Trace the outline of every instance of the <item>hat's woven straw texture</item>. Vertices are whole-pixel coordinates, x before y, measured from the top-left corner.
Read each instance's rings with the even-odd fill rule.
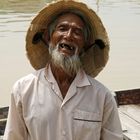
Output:
[[[35,18],[32,21],[27,33],[26,40],[26,47],[27,55],[29,59],[31,64],[35,69],[39,69],[45,67],[50,57],[48,52],[48,48],[45,46],[43,42],[40,42],[36,44],[32,44],[32,40],[35,34],[42,31],[47,30],[48,25],[52,19],[57,14],[69,9],[75,9],[80,11],[85,15],[88,20],[88,21],[92,28],[92,36],[89,43],[93,43],[96,39],[100,39],[104,42],[106,47],[103,49],[98,48],[100,47],[91,47],[85,54],[81,59],[85,72],[93,77],[97,76],[100,71],[104,68],[108,60],[109,46],[109,42],[107,34],[105,29],[100,19],[97,15],[93,10],[88,8],[84,3],[73,1],[56,1],[58,2],[53,2],[49,4],[39,12]]]

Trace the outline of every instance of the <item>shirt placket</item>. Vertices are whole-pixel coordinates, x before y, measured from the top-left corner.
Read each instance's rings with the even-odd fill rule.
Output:
[[[59,89],[55,83],[52,83],[51,88],[55,95],[57,96],[59,104],[60,110],[60,118],[59,127],[58,131],[59,129],[59,134],[60,138],[57,139],[64,140],[68,140],[68,136],[66,124],[68,122],[64,122],[66,121],[66,109],[65,105],[63,105],[64,100],[63,99],[62,95]]]
[[[65,122],[65,115],[66,117],[65,111],[66,111],[64,106],[62,107],[61,108],[61,125],[60,123],[61,130],[60,128],[61,132],[61,140],[68,140],[68,136],[66,124],[68,122]]]

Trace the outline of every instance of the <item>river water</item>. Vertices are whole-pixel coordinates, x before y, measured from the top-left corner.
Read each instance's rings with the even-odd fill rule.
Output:
[[[140,87],[140,0],[89,0],[87,1],[83,0],[88,4],[94,9],[101,18],[107,30],[110,40],[111,47],[110,50],[110,58],[108,63],[104,70],[100,74],[97,79],[106,85],[109,89],[114,90],[131,89]],[[32,19],[41,8],[45,6],[47,0],[0,0],[0,66],[1,64],[0,71],[0,106],[5,106],[9,104],[10,99],[10,95],[11,89],[15,81],[33,71],[33,69],[30,65],[26,57],[25,46],[25,40],[26,32]]]

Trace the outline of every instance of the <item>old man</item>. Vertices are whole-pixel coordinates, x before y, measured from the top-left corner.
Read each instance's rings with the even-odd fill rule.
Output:
[[[108,59],[109,43],[106,31],[100,19],[93,10],[89,9],[84,3],[73,1],[57,1],[48,5],[42,10],[39,13],[32,21],[27,34],[26,41],[26,45],[27,55],[32,65],[36,70],[32,73],[22,78],[16,82],[13,88],[11,96],[11,103],[4,138],[4,140],[122,140],[122,131],[116,105],[114,98],[108,89],[98,81],[94,79],[104,67],[106,64]]]

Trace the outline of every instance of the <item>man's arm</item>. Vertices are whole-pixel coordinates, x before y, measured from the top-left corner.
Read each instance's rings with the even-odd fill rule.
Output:
[[[112,95],[111,99],[108,100],[110,101],[106,101],[104,111],[103,118],[102,129],[101,136],[101,140],[123,140],[123,135],[121,126],[119,117],[116,103],[114,98]]]
[[[25,140],[29,139],[27,137],[27,131],[24,121],[22,113],[22,105],[20,101],[20,99],[17,93],[15,94],[16,93],[12,93],[11,96],[11,101],[9,109],[8,117],[6,127],[4,136],[4,140]]]

